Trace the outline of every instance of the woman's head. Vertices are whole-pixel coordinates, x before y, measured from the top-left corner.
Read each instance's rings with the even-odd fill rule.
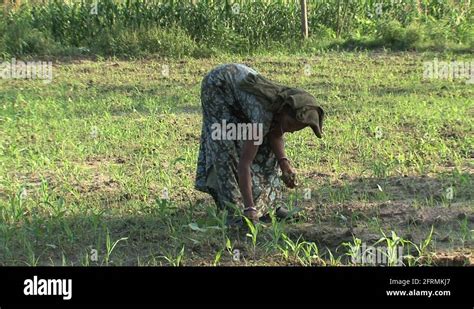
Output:
[[[310,107],[303,110],[298,110],[299,115],[291,106],[285,105],[275,117],[275,121],[280,129],[282,134],[286,132],[290,132],[290,133],[298,131],[310,126],[315,134],[318,138],[322,138],[322,127],[324,116],[324,112],[322,108],[318,106]]]
[[[307,127],[307,124],[305,124],[297,120],[295,111],[290,107],[287,104],[278,114],[276,118],[276,122],[280,124],[281,129],[283,133],[290,132],[290,133],[298,131],[303,129]]]

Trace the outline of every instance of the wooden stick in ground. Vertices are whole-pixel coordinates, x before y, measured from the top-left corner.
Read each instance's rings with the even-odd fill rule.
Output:
[[[308,26],[307,7],[307,1],[305,0],[300,0],[301,6],[301,18],[302,30],[302,34],[304,39],[308,38]]]

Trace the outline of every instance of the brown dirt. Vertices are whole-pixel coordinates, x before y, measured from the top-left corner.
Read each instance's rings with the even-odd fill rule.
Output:
[[[327,203],[328,199],[322,194],[318,195],[318,207],[304,202],[305,213],[309,218],[304,221],[318,223],[296,223],[290,226],[290,234],[297,238],[301,234],[304,239],[315,242],[322,248],[338,251],[344,242],[352,242],[354,237],[360,238],[364,243],[373,244],[382,236],[380,229],[390,236],[390,231],[395,231],[397,235],[413,242],[418,245],[429,236],[432,225],[434,229],[431,251],[435,253],[430,257],[433,265],[474,265],[473,253],[474,249],[474,241],[468,232],[474,230],[474,208],[469,192],[464,192],[462,197],[451,203],[440,203],[444,196],[445,181],[428,176],[412,177],[407,176],[393,179],[354,179],[350,181],[353,197],[346,202],[331,205]],[[373,192],[375,197],[378,183],[391,198],[387,201],[358,201],[357,196],[362,193]],[[436,202],[432,205],[421,205],[415,201],[430,198]],[[461,226],[463,222],[467,225],[467,231],[463,232]]]

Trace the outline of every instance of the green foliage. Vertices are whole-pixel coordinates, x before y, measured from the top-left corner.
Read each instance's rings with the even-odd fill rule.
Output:
[[[378,25],[377,30],[382,41],[382,46],[393,47],[399,49],[412,48],[417,44],[421,43],[424,34],[422,29],[419,24],[414,23],[405,28],[399,21],[395,20],[390,20],[390,21],[382,23]]]
[[[375,1],[341,1],[333,0],[310,2],[308,16],[311,39],[303,42],[300,38],[300,9],[298,1],[216,1],[200,0],[194,5],[189,1],[177,3],[172,1],[103,0],[96,2],[89,0],[66,2],[52,0],[40,5],[24,5],[20,10],[11,12],[0,28],[6,29],[0,33],[0,53],[13,55],[66,53],[75,50],[103,55],[140,56],[150,54],[171,57],[193,56],[206,57],[214,54],[216,50],[237,53],[253,53],[262,50],[283,50],[312,52],[322,46],[342,45],[348,47],[361,45],[368,48],[382,46],[398,49],[409,49],[421,47],[423,39],[428,38],[425,45],[442,48],[450,43],[473,45],[472,12],[469,1],[449,2],[441,1],[421,2],[419,8],[415,3],[402,1],[383,2],[378,14]]]
[[[288,261],[294,260],[303,266],[311,266],[323,264],[322,260],[320,257],[319,250],[315,242],[302,241],[299,237],[295,242],[285,234],[282,234],[283,244],[277,247],[281,254],[284,259]]]
[[[0,52],[7,53],[11,55],[38,54],[52,54],[57,50],[57,46],[50,34],[33,27],[31,25],[26,17],[19,17],[13,22],[7,23],[3,22],[0,26],[3,37],[0,37]]]
[[[191,56],[196,52],[197,48],[195,43],[186,32],[179,28],[174,27],[170,29],[165,29],[158,27],[134,29],[128,29],[118,26],[113,29],[104,32],[89,40],[87,45],[91,46],[91,51],[98,54],[126,56],[133,57],[148,55],[150,54],[175,58],[179,58],[185,56]]]

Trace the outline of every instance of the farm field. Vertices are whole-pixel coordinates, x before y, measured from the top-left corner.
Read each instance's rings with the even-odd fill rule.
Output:
[[[450,61],[449,56],[417,52],[388,52],[381,50],[358,52],[322,52],[311,55],[271,55],[239,56],[224,54],[202,59],[192,58],[168,59],[153,57],[124,60],[109,58],[59,58],[53,62],[53,79],[50,84],[39,80],[0,79],[0,265],[341,265],[358,265],[350,257],[362,243],[404,248],[404,265],[470,265],[474,264],[473,137],[473,85],[463,79],[424,79],[424,63],[431,61]],[[287,152],[298,173],[300,185],[296,190],[285,189],[285,200],[289,208],[302,209],[294,220],[286,222],[275,221],[259,225],[254,230],[225,228],[223,214],[217,212],[211,198],[193,189],[201,126],[200,83],[203,76],[216,65],[231,62],[246,63],[274,81],[306,89],[316,97],[326,111],[323,139],[316,139],[309,128],[287,136]],[[471,62],[470,54],[458,54],[455,60]]]

